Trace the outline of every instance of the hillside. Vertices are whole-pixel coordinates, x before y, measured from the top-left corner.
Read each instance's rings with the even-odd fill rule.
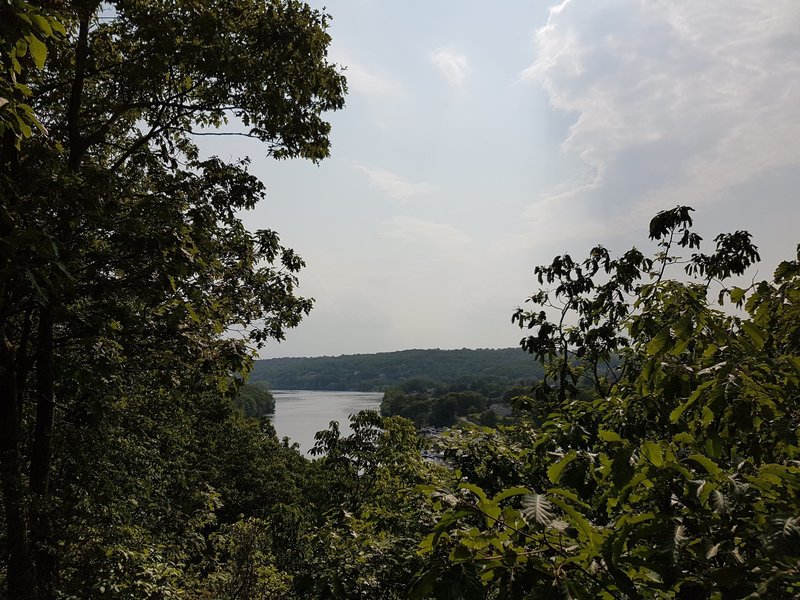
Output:
[[[517,347],[508,349],[410,350],[383,353],[317,357],[311,358],[281,358],[257,360],[250,381],[268,381],[273,389],[346,390],[370,391],[383,389],[410,379],[427,379],[437,382],[475,381],[481,379],[499,383],[529,382],[541,375],[541,369],[530,356]]]

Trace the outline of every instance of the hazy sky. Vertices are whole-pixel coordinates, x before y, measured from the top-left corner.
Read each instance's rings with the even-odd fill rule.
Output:
[[[301,293],[316,298],[315,310],[282,344],[272,343],[263,357],[332,355],[416,348],[505,347],[516,345],[522,334],[510,322],[511,313],[535,288],[532,268],[566,251],[578,258],[598,241],[617,251],[634,245],[651,251],[646,225],[656,211],[684,203],[695,207],[698,230],[709,241],[718,232],[749,229],[763,252],[759,276],[767,277],[779,260],[792,257],[800,235],[800,6],[799,0],[568,0],[560,4],[536,0],[489,3],[466,0],[330,0],[325,5],[333,18],[331,60],[346,66],[350,90],[345,110],[332,115],[332,157],[318,166],[300,161],[276,162],[262,158],[258,145],[245,140],[214,148],[221,156],[251,155],[254,172],[267,184],[270,199],[244,217],[250,228],[274,228],[309,264],[301,275]]]

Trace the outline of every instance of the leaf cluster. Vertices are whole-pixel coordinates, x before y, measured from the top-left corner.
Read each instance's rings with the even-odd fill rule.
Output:
[[[521,344],[544,361],[551,382],[530,401],[549,413],[535,429],[515,431],[517,443],[504,442],[502,450],[484,447],[486,455],[450,453],[450,460],[465,476],[452,491],[435,491],[430,498],[441,516],[435,530],[419,549],[428,562],[418,578],[417,595],[441,597],[437,586],[455,571],[467,572],[489,598],[791,598],[800,593],[800,542],[796,529],[800,492],[798,313],[800,309],[800,260],[785,261],[770,280],[745,288],[723,286],[722,295],[743,307],[743,314],[722,313],[708,300],[710,281],[742,273],[758,256],[747,235],[740,233],[717,237],[717,250],[710,255],[694,254],[684,266],[701,281],[669,280],[667,267],[684,262],[673,254],[676,248],[696,248],[701,241],[691,230],[690,209],[683,207],[658,214],[649,230],[662,249],[651,261],[634,249],[615,262],[599,247],[580,265],[565,256],[536,271],[541,283],[557,286],[532,296],[531,302],[545,306],[557,300],[556,322],[543,311],[516,312],[515,319],[536,332]],[[506,454],[517,460],[502,481],[485,476]],[[477,432],[460,442],[462,449],[482,439]],[[619,354],[622,362],[610,369],[613,353]],[[606,280],[599,284],[594,277],[602,271]]]

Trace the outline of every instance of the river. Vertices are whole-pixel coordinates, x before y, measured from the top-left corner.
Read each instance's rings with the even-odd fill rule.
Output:
[[[383,393],[340,391],[319,391],[273,390],[276,405],[272,422],[280,439],[286,436],[300,445],[301,452],[306,453],[314,446],[314,433],[328,428],[330,421],[338,421],[343,435],[350,434],[348,415],[372,408],[378,411]]]

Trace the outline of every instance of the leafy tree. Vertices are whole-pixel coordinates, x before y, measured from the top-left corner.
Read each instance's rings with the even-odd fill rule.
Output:
[[[406,597],[408,584],[413,574],[421,566],[415,545],[432,527],[432,515],[416,486],[432,481],[444,483],[452,479],[446,472],[421,457],[421,443],[410,421],[396,417],[383,418],[373,411],[365,411],[351,416],[352,435],[342,436],[335,421],[327,431],[318,432],[313,453],[320,457],[313,462],[306,499],[315,503],[317,515],[304,536],[305,553],[296,568],[295,588],[299,596],[305,598],[369,599],[376,598],[397,599]]]
[[[248,519],[227,527],[214,536],[215,555],[213,560],[212,575],[208,579],[204,592],[215,597],[236,600],[283,600],[296,597],[293,593],[291,575],[277,569],[268,534],[269,528],[266,523],[253,519]]]
[[[772,279],[744,288],[729,283],[759,257],[746,232],[718,236],[713,254],[699,253],[700,238],[691,231],[691,209],[680,207],[657,214],[649,230],[661,250],[650,260],[635,249],[614,260],[599,246],[580,264],[565,255],[536,270],[541,284],[555,286],[531,297],[542,310],[518,311],[514,317],[532,332],[521,344],[545,363],[548,380],[528,402],[548,411],[538,428],[508,428],[514,443],[502,441],[486,454],[450,452],[454,466],[463,467],[466,478],[451,490],[432,488],[431,499],[441,515],[437,528],[421,545],[428,565],[420,572],[416,592],[420,597],[468,582],[465,597],[478,582],[485,598],[794,598],[800,593],[799,459],[800,341],[800,259],[782,262]],[[708,295],[718,288],[717,303],[732,302],[741,312],[715,310]],[[693,280],[668,279],[669,268],[681,264]],[[475,435],[448,441],[454,449],[475,447]],[[503,456],[516,464],[514,470],[486,470]],[[614,354],[623,356],[618,368],[609,368]]]
[[[137,438],[135,417],[119,420],[121,414],[191,411],[193,399],[209,393],[227,394],[231,375],[248,370],[253,348],[280,336],[310,310],[311,302],[296,295],[296,273],[304,263],[270,231],[247,232],[236,214],[264,198],[264,186],[247,172],[247,162],[227,163],[217,158],[201,159],[194,142],[195,136],[236,133],[262,140],[267,153],[277,158],[302,157],[317,161],[327,156],[329,126],[322,113],[343,106],[344,78],[327,59],[327,16],[297,1],[153,2],[59,3],[58,15],[16,0],[2,9],[2,145],[0,181],[0,463],[5,521],[4,539],[8,596],[18,598],[54,596],[60,561],[56,532],[66,525],[74,536],[85,534],[79,518],[61,511],[61,498],[84,477],[107,454],[100,442],[120,447]],[[139,518],[118,505],[131,481],[116,481],[104,495],[92,492],[85,499],[88,511],[119,510],[122,521]],[[80,431],[97,444],[83,463],[74,460],[68,443]],[[236,132],[214,130],[229,121],[242,127]],[[225,338],[224,331],[241,330],[242,339]]]
[[[240,387],[235,403],[247,417],[262,417],[268,414],[274,413],[275,407],[275,400],[269,388],[264,385],[246,383]]]
[[[457,416],[458,404],[456,399],[452,394],[432,399],[430,411],[428,415],[428,423],[434,427],[448,427],[455,423]]]
[[[398,416],[406,418],[412,421],[417,428],[423,428],[428,422],[428,418],[431,407],[431,401],[427,396],[413,395],[407,395],[399,388],[391,388],[384,393],[380,408],[381,415],[386,417],[393,416]]]
[[[418,392],[408,396],[405,390],[419,390],[417,380],[412,380],[397,387],[389,388],[384,394],[381,404],[381,415],[386,416],[401,416],[413,421],[417,428],[422,428],[427,426],[439,428],[452,426],[458,418],[476,414],[485,409],[488,403],[486,396],[479,392],[460,389],[463,384],[455,383],[450,385],[438,384],[430,395],[424,392]],[[482,389],[493,386],[482,385],[480,381],[475,384]],[[498,395],[501,391],[495,390]],[[450,391],[454,389],[461,391]]]

